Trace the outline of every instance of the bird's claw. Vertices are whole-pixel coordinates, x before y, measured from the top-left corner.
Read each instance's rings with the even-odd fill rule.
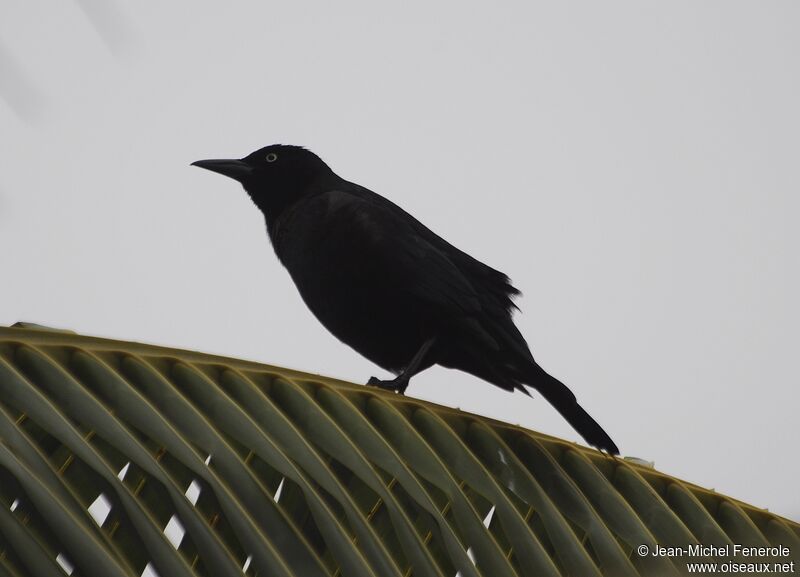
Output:
[[[408,385],[407,381],[399,379],[387,380],[382,380],[372,376],[368,381],[366,385],[396,392],[403,395]]]

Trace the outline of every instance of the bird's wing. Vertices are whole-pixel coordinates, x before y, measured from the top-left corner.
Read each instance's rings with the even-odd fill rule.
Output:
[[[407,220],[417,233],[442,252],[469,278],[474,287],[480,294],[483,299],[490,299],[492,304],[500,307],[508,312],[517,308],[512,299],[520,295],[520,291],[513,286],[507,275],[483,263],[449,243],[431,230],[396,204],[364,187],[356,184],[347,182],[347,191],[367,202],[381,206]]]
[[[489,335],[480,323],[484,306],[480,295],[466,274],[454,263],[446,252],[419,232],[416,220],[405,212],[393,210],[384,204],[344,191],[336,190],[322,194],[327,205],[326,229],[331,233],[331,240],[346,232],[374,271],[383,277],[381,282],[392,289],[411,297],[418,306],[444,322],[454,324],[460,329],[466,329],[494,348],[498,346],[494,338]]]

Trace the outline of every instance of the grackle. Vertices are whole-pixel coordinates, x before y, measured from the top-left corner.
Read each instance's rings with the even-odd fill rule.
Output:
[[[201,160],[192,164],[238,180],[265,217],[268,234],[279,261],[286,267],[308,308],[331,333],[371,361],[397,375],[393,380],[369,379],[369,385],[404,393],[412,376],[435,364],[464,371],[506,390],[527,392],[526,385],[539,391],[591,445],[615,455],[619,449],[597,422],[579,405],[570,389],[542,369],[534,360],[525,340],[512,321],[513,297],[519,294],[506,275],[484,264],[445,241],[391,201],[363,187],[340,178],[317,155],[302,147],[272,144],[241,159]]]

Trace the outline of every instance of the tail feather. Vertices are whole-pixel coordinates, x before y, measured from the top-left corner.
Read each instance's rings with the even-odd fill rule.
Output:
[[[603,429],[578,403],[575,396],[566,385],[536,365],[536,369],[525,384],[534,388],[551,404],[590,445],[614,455],[619,455],[619,449],[609,436]]]

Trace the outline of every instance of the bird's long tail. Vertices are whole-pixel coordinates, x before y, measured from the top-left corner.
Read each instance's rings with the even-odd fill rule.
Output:
[[[531,373],[525,384],[534,388],[551,404],[590,445],[614,455],[618,455],[619,451],[617,446],[603,429],[578,403],[575,396],[566,385],[546,372],[534,363],[535,368]]]

